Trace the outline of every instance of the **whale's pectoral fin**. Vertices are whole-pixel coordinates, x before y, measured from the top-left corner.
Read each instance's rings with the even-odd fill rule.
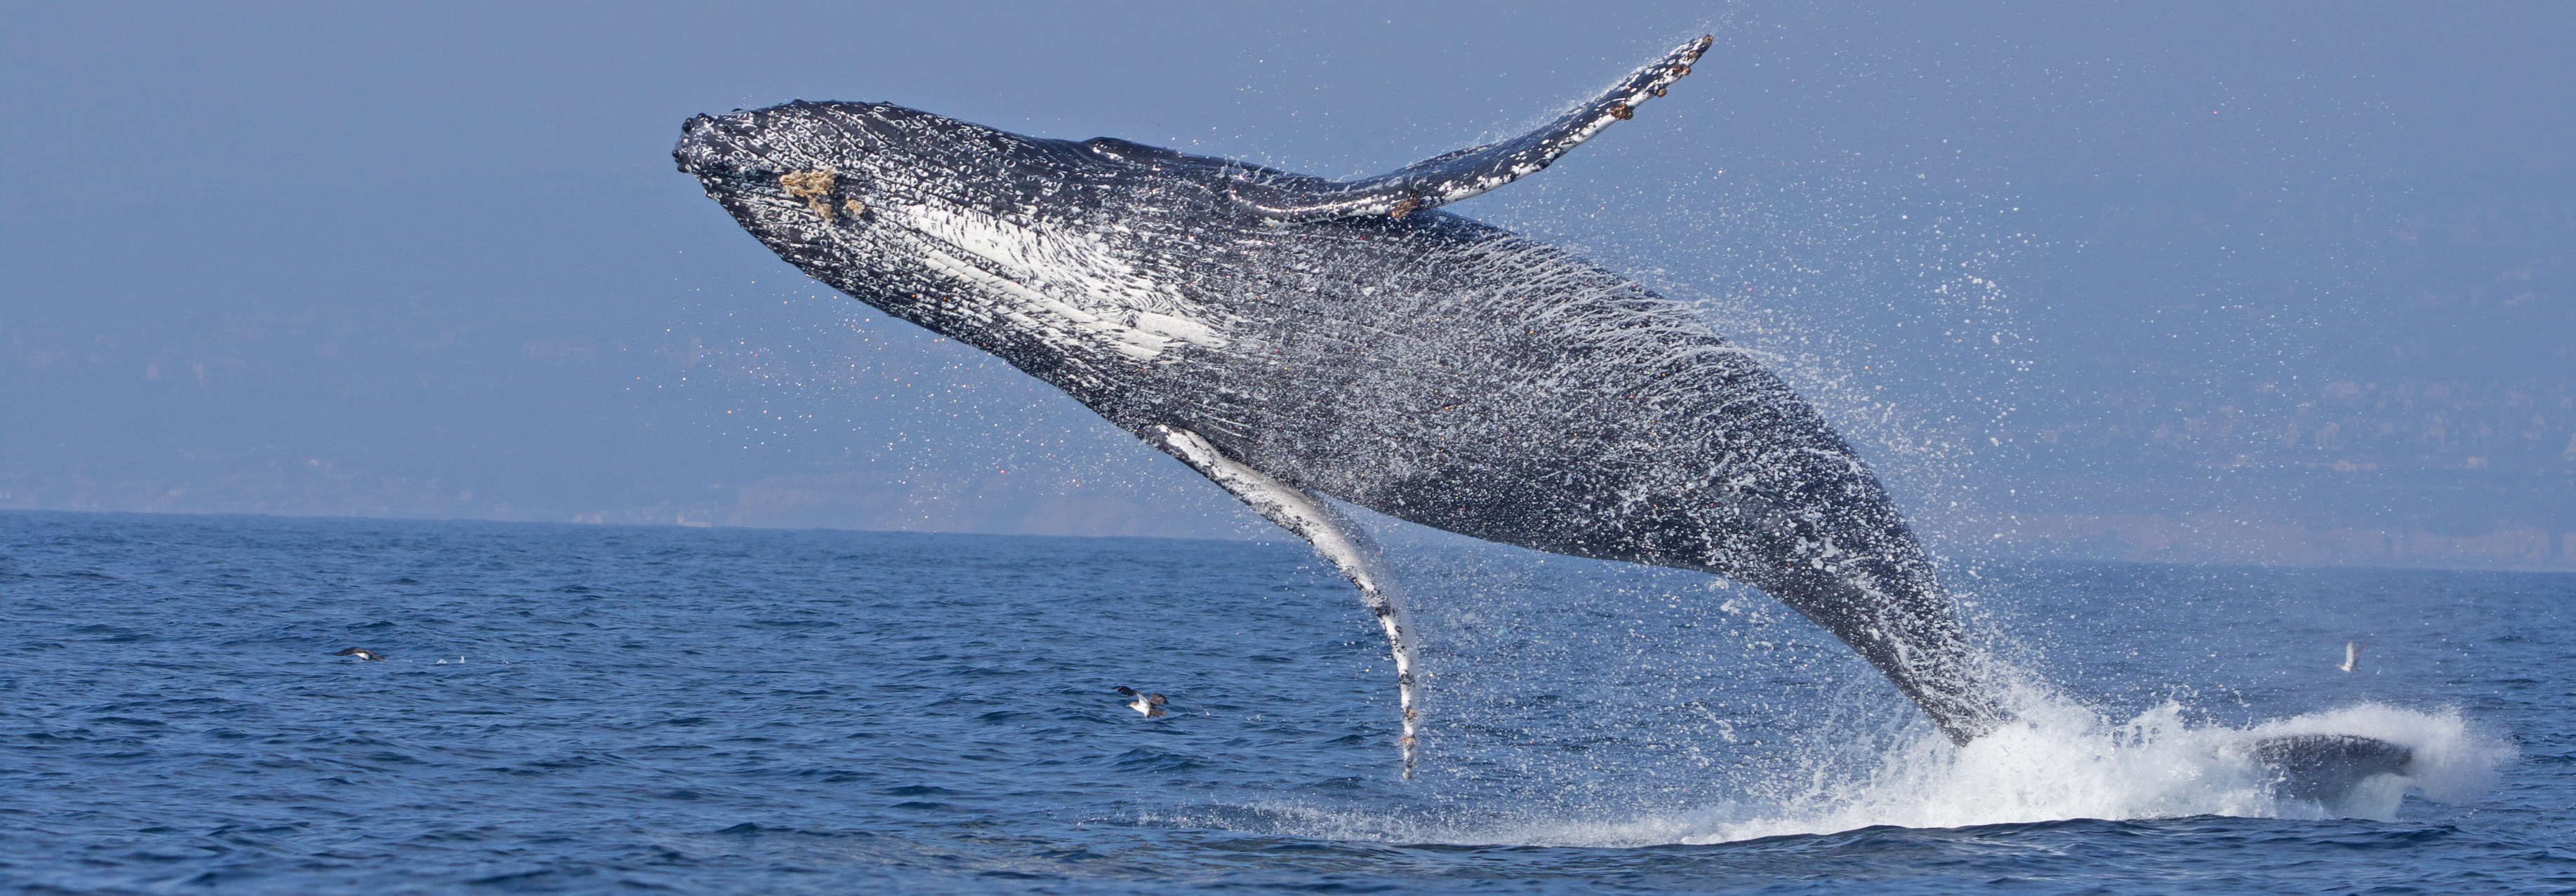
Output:
[[[1413,645],[1408,635],[1409,621],[1393,595],[1377,561],[1382,553],[1363,530],[1351,524],[1318,497],[1229,458],[1196,433],[1176,426],[1154,425],[1141,433],[1148,441],[1199,472],[1274,523],[1309,542],[1320,556],[1334,564],[1359,590],[1364,604],[1373,612],[1388,637],[1397,673],[1403,732],[1400,742],[1404,775],[1410,777],[1416,754],[1416,721],[1418,698]]]
[[[1498,143],[1451,152],[1379,176],[1353,181],[1335,181],[1248,171],[1237,172],[1232,197],[1241,206],[1264,217],[1288,220],[1310,220],[1377,215],[1397,217],[1471,197],[1541,170],[1612,123],[1632,117],[1635,106],[1664,93],[1667,86],[1684,75],[1713,41],[1708,35],[1686,43],[1541,129]]]

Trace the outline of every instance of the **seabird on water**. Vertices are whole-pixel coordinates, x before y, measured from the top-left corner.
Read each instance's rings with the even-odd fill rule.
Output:
[[[385,659],[384,655],[362,648],[352,647],[335,652],[333,656],[350,656],[362,661],[379,661]]]
[[[1127,686],[1121,685],[1113,689],[1121,695],[1137,698],[1134,701],[1125,705],[1142,713],[1149,718],[1160,717],[1168,714],[1164,707],[1169,701],[1160,693],[1145,694]]]
[[[2347,642],[2345,657],[2343,661],[2338,667],[2343,672],[2350,673],[2357,670],[2360,652],[2365,643],[2356,640]]]

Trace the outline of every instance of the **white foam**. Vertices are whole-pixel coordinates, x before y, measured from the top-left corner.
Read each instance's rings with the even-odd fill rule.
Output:
[[[2076,819],[2126,820],[2211,815],[2268,818],[2352,817],[2391,821],[2409,790],[2444,803],[2471,800],[2493,785],[2498,768],[2516,754],[2510,743],[2480,732],[2452,710],[2430,712],[2366,703],[2244,728],[2188,725],[2183,706],[2170,702],[2126,720],[2112,720],[2067,700],[2024,698],[2017,707],[2025,722],[1959,748],[1928,732],[1884,754],[1876,766],[1857,776],[1840,776],[1822,765],[1789,777],[1786,795],[1709,804],[1689,811],[1588,818],[1397,818],[1317,807],[1269,804],[1251,807],[1289,833],[1337,839],[1599,847],[1716,843],[1784,835],[1833,833],[1874,826],[1939,828]],[[2409,777],[2385,775],[2366,780],[2336,806],[2278,797],[2242,747],[2254,739],[2288,734],[2348,734],[2382,739],[2414,750]]]
[[[2121,820],[2206,815],[2301,818],[2354,817],[2391,821],[2409,788],[2446,803],[2473,798],[2492,784],[2497,768],[2515,754],[2511,745],[2473,730],[2455,711],[2426,712],[2365,703],[2242,729],[2186,724],[2182,706],[2170,702],[2126,720],[2112,720],[2065,700],[2018,700],[2023,722],[1960,748],[1932,734],[1893,750],[1862,780],[1822,784],[1798,800],[1749,812],[1742,805],[1683,817],[1595,827],[1585,839],[1632,844],[1643,842],[1712,843],[1788,834],[1828,833],[1871,826],[1950,827],[2087,818]],[[2410,777],[2382,776],[2365,781],[2335,805],[2275,797],[2268,778],[2243,749],[2252,740],[2287,734],[2350,734],[2386,740],[2416,751]]]
[[[1961,748],[1928,736],[1894,751],[1863,780],[1820,787],[1804,799],[1751,817],[1698,819],[1675,832],[1679,843],[1707,843],[1785,834],[1822,833],[1872,826],[1949,827],[2086,818],[2115,820],[2213,815],[2248,817],[2322,817],[2342,815],[2393,820],[2399,799],[2413,780],[2377,781],[2334,806],[2275,798],[2267,776],[2242,748],[2257,737],[2296,733],[2336,733],[2376,737],[2416,749],[2437,768],[2438,787],[2451,794],[2469,756],[2485,757],[2485,768],[2503,754],[2474,740],[2456,714],[2435,715],[2381,706],[2357,707],[2244,730],[2187,725],[2180,705],[2169,703],[2129,719],[2116,722],[2063,702],[2023,708],[2025,721]]]

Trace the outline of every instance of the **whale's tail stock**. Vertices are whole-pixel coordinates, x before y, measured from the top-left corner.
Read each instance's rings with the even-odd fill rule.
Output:
[[[1714,571],[1755,585],[1844,641],[1915,703],[1953,744],[1963,746],[2009,723],[2014,717],[2004,705],[1997,668],[1970,644],[1954,603],[1902,522],[1872,530],[1854,529],[1880,544],[1844,551],[1837,561],[1812,564],[1775,563],[1765,568],[1710,568]]]
[[[2004,671],[1966,643],[1949,599],[1923,566],[1892,594],[1872,576],[1858,576],[1835,582],[1832,577],[1811,576],[1802,584],[1774,584],[1771,593],[1845,640],[1917,704],[1952,743],[1962,747],[2016,722],[2003,685]],[[2386,776],[2409,776],[2415,756],[2411,748],[2380,738],[2348,733],[2307,733],[2251,737],[2220,749],[2242,753],[2261,772],[2276,799],[2338,807]]]

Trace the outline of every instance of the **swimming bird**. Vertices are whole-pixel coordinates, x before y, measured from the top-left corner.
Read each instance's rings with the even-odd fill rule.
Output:
[[[2355,640],[2347,642],[2345,658],[2338,668],[2342,671],[2347,673],[2356,672],[2358,665],[2358,659],[2365,642]]]
[[[1168,714],[1164,707],[1168,702],[1164,695],[1158,693],[1146,694],[1124,685],[1114,687],[1116,692],[1122,695],[1136,698],[1134,701],[1125,705],[1142,713],[1149,718],[1161,717]]]
[[[362,648],[352,647],[335,652],[333,656],[349,656],[361,661],[379,661],[385,659],[384,655]]]

